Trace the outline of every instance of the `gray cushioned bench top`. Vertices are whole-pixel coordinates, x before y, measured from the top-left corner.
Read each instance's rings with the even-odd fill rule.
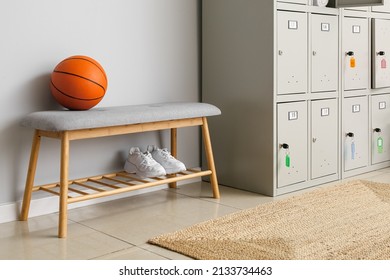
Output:
[[[34,112],[24,117],[21,123],[22,126],[30,127],[36,129],[48,131],[66,131],[84,129],[132,124],[173,120],[220,115],[221,113],[220,109],[213,105],[205,103],[193,102],[175,102],[171,103],[165,103],[123,106],[94,108],[89,110],[81,111],[59,110]]]

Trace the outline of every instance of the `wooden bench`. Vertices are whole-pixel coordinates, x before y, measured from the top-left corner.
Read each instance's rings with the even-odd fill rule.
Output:
[[[209,132],[207,121],[207,117],[222,114],[218,108],[210,104],[193,102],[186,103],[167,103],[98,108],[85,111],[44,111],[31,113],[22,120],[22,126],[33,128],[35,132],[33,138],[20,219],[24,221],[28,219],[29,210],[32,192],[43,191],[59,196],[59,219],[58,236],[63,239],[67,234],[67,214],[68,204],[96,198],[103,197],[164,184],[169,184],[170,188],[175,188],[178,181],[209,175],[214,198],[220,197]],[[69,159],[70,141],[75,140],[126,134],[169,129],[171,137],[171,153],[175,158],[177,154],[177,129],[192,126],[201,126],[205,152],[208,166],[208,170],[187,169],[187,171],[167,176],[155,178],[140,179],[123,171],[84,178],[69,180]],[[43,137],[55,138],[61,140],[60,175],[59,182],[44,185],[34,186],[34,181],[41,139]]]

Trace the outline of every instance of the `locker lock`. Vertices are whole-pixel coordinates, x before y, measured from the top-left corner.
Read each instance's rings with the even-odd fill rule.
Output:
[[[354,56],[354,52],[353,51],[349,51],[345,53],[347,54],[345,55],[350,56]]]
[[[386,55],[385,54],[385,52],[384,51],[381,51],[377,52],[377,55],[382,56]]]
[[[280,147],[284,149],[289,149],[289,145],[285,143],[281,144],[280,143]]]
[[[348,133],[346,133],[347,138],[348,137],[352,137],[350,138],[354,137],[354,133],[350,132]]]
[[[381,129],[380,128],[376,128],[375,127],[374,132],[380,133],[381,131]]]

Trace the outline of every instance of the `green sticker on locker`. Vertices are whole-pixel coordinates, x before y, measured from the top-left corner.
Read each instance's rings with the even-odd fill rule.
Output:
[[[290,158],[289,153],[287,153],[285,159],[285,163],[286,167],[290,167]]]
[[[377,140],[378,153],[383,153],[383,139],[382,137],[378,137]]]

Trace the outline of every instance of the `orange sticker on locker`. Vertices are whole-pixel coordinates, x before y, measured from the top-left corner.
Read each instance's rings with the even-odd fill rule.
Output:
[[[356,61],[354,57],[351,57],[350,60],[350,68],[355,68],[356,66]]]

